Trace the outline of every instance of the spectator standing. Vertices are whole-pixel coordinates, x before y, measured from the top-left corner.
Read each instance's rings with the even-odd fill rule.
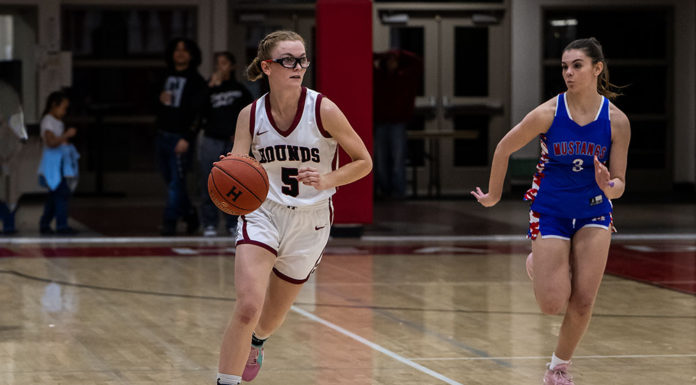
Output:
[[[237,118],[241,110],[247,105],[253,102],[253,98],[247,88],[235,79],[235,72],[236,60],[230,52],[220,52],[215,54],[215,70],[208,83],[208,100],[204,112],[204,127],[203,134],[198,147],[198,158],[200,170],[200,209],[204,236],[216,236],[220,212],[210,199],[207,188],[207,180],[213,163],[219,160],[219,155],[224,155],[231,151],[234,139]],[[222,214],[225,218],[225,227],[230,235],[235,235],[237,226],[237,216]]]
[[[382,53],[374,54],[374,102],[375,146],[374,150],[375,162],[375,176],[380,195],[386,198],[390,197],[401,199],[405,197],[406,189],[407,127],[414,115],[415,101],[422,69],[422,59],[410,52],[403,50],[393,50]]]
[[[206,93],[205,81],[196,69],[201,64],[201,53],[196,43],[188,39],[179,38],[170,42],[166,51],[167,71],[161,84],[156,123],[157,130],[156,147],[156,154],[162,176],[167,186],[167,195],[161,231],[162,235],[176,235],[177,220],[183,219],[187,226],[187,233],[192,234],[199,228],[198,216],[187,192],[186,174],[191,164],[196,133],[195,122],[201,111]]]
[[[40,234],[75,235],[78,231],[68,226],[68,211],[70,197],[77,184],[78,164],[79,155],[73,145],[68,140],[77,134],[77,130],[72,126],[66,130],[63,121],[69,106],[68,96],[63,91],[55,91],[49,95],[40,125],[41,138],[44,144],[39,169],[39,183],[49,190],[49,196],[45,203],[43,213],[40,219],[39,226]],[[56,225],[55,232],[51,227],[51,223],[55,217]]]

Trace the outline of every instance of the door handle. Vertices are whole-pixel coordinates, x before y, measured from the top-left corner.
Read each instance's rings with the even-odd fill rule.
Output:
[[[442,96],[442,105],[444,108],[448,108],[451,107],[449,97],[447,96]]]

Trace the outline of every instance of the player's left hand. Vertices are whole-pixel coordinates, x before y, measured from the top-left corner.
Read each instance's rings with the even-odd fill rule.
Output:
[[[489,193],[482,193],[484,192],[477,186],[475,191],[471,191],[471,194],[476,198],[479,203],[485,207],[491,207],[498,203],[500,199],[500,196],[495,196]]]
[[[302,183],[306,185],[311,186],[318,190],[325,190],[331,187],[325,184],[325,180],[323,179],[321,174],[318,172],[316,168],[310,167],[301,167],[298,171],[297,180]]]
[[[596,155],[594,158],[594,163],[595,179],[597,184],[603,192],[613,187],[613,183],[611,179],[609,171],[605,165],[600,162]]]

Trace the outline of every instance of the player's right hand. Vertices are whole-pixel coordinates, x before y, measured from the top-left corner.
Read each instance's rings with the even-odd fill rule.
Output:
[[[614,186],[614,182],[611,180],[611,176],[609,171],[607,167],[603,163],[599,161],[595,154],[594,158],[595,180],[597,184],[603,192],[608,196],[607,192]]]
[[[501,197],[495,197],[488,193],[483,193],[479,187],[476,187],[476,191],[471,191],[471,194],[476,198],[479,203],[485,207],[491,207],[498,203]]]

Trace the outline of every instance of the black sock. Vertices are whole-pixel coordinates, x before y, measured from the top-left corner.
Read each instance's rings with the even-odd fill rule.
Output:
[[[255,336],[255,334],[252,334],[252,342],[250,343],[256,347],[262,347],[265,342],[268,339],[260,339]]]

